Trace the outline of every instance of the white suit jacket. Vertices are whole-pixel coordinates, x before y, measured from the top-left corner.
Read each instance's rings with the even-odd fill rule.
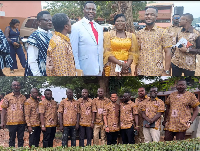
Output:
[[[102,75],[103,67],[103,27],[101,26],[97,23],[93,21],[94,27],[96,27],[96,29],[98,33],[98,46],[95,37],[92,30],[91,25],[87,19],[85,18],[84,18],[72,25],[72,28],[70,36],[70,40],[72,47],[73,54],[74,56],[76,69],[80,69],[83,70],[84,75],[87,76],[93,76]]]

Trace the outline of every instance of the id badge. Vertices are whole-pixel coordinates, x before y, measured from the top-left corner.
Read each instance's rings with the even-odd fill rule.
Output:
[[[176,110],[172,110],[172,112],[171,116],[173,117],[177,117],[178,115],[178,111]]]

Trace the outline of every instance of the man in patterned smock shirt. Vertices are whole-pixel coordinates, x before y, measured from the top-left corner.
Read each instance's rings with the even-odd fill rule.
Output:
[[[77,119],[79,110],[79,106],[78,101],[76,101],[73,97],[73,91],[71,89],[67,89],[66,94],[67,94],[67,98],[62,100],[59,106],[58,111],[59,115],[60,129],[63,133],[62,144],[63,147],[68,147],[68,138],[70,135],[71,139],[71,147],[74,146],[76,146],[76,129],[78,129],[78,123]]]
[[[173,57],[172,58],[171,63],[172,61],[172,76],[181,76],[183,72],[184,74],[184,76],[193,76],[195,75],[196,63],[196,54],[200,54],[200,32],[193,28],[191,24],[192,24],[193,19],[193,15],[188,13],[186,14],[184,14],[181,16],[179,25],[182,27],[180,32],[178,34],[178,41],[182,38],[186,39],[186,40],[192,44],[191,46],[185,46],[183,43],[183,47],[179,48],[177,47]]]
[[[143,29],[138,32],[137,32],[136,36],[138,40],[139,52],[139,59],[138,63],[136,67],[136,71],[137,75],[150,76],[165,76],[170,75],[171,56],[171,52],[172,42],[170,35],[167,32],[167,30],[157,26],[155,24],[158,15],[158,11],[157,8],[153,7],[148,7],[145,12],[145,16],[146,28]],[[165,67],[164,69],[163,60],[163,50],[164,48],[165,56]]]
[[[152,142],[159,142],[160,140],[161,121],[161,116],[163,112],[164,114],[165,108],[164,102],[161,99],[157,98],[157,89],[158,88],[154,87],[150,89],[150,99],[149,99],[144,103],[143,103],[141,108],[142,112],[142,116],[145,121],[149,122],[144,125],[143,126],[143,132],[145,140],[144,139],[145,143]],[[153,127],[152,124],[154,123],[155,123]]]
[[[135,103],[130,100],[130,96],[131,96],[130,92],[125,92],[123,97],[125,98],[122,101],[124,102],[120,103],[120,124],[122,140],[123,144],[133,144],[135,143],[134,136],[134,129],[138,131],[139,130],[138,121],[138,109]]]
[[[12,93],[8,94],[5,96],[1,107],[2,107],[2,116],[1,114],[2,119],[1,120],[3,130],[7,124],[8,125],[9,133],[9,147],[15,147],[15,142],[16,134],[17,132],[18,143],[18,147],[23,147],[24,142],[23,137],[24,137],[25,125],[24,107],[24,102],[26,101],[26,97],[20,93],[21,88],[21,84],[17,81],[13,81],[11,87],[13,91]],[[7,122],[5,125],[5,119],[6,111],[7,109]]]
[[[92,122],[94,123],[93,136],[93,142],[95,145],[99,145],[99,133],[100,131],[101,139],[101,145],[104,145],[106,141],[106,136],[104,127],[103,122],[103,110],[104,106],[106,106],[110,101],[111,100],[105,97],[104,96],[104,90],[102,88],[98,88],[97,92],[98,96],[98,97],[93,99],[93,118]]]
[[[43,146],[44,148],[49,147],[53,147],[53,139],[54,141],[56,130],[58,117],[57,119],[57,104],[52,98],[52,91],[50,89],[46,89],[44,93],[45,97],[39,104],[39,109],[41,125],[43,133]]]
[[[29,147],[33,146],[34,145],[35,147],[39,147],[40,136],[41,132],[40,122],[39,113],[39,108],[38,110],[39,105],[39,101],[37,97],[38,97],[39,93],[38,89],[34,88],[32,89],[31,90],[31,96],[24,104],[25,119],[28,127],[29,135]]]
[[[116,103],[118,102],[116,102],[118,98],[117,93],[113,92],[112,91],[110,99],[112,101],[110,102],[105,106],[104,105],[103,116],[104,122],[106,134],[107,136],[107,145],[116,144],[117,144],[117,141],[118,133],[120,130],[119,113],[120,108],[119,104]]]
[[[136,98],[135,102],[138,108],[138,124],[139,128],[138,135],[135,136],[135,143],[144,143],[143,127],[143,120],[141,107],[143,103],[149,99],[150,99],[146,94],[145,88],[143,87],[142,87],[138,89],[138,98]]]
[[[49,43],[49,46],[47,51],[46,70],[47,76],[75,76],[76,74],[76,72],[74,58],[71,45],[70,40],[67,34],[70,34],[71,32],[71,22],[67,15],[63,13],[57,13],[59,14],[55,14],[52,18],[52,20],[55,30],[55,32]]]
[[[185,139],[185,134],[187,129],[189,129],[191,125],[197,116],[198,114],[198,107],[200,103],[194,94],[186,90],[187,85],[185,80],[179,80],[176,87],[178,91],[176,91],[170,94],[165,103],[166,104],[166,108],[165,117],[163,122],[165,133],[165,141],[172,141],[174,137],[175,136],[176,136],[176,140],[181,140]],[[191,109],[193,109],[193,114],[191,117]]]
[[[79,105],[79,114],[80,118],[78,119],[80,119],[79,124],[80,125],[79,128],[79,138],[80,136],[79,145],[80,147],[84,147],[84,142],[85,134],[87,137],[87,146],[90,145],[91,145],[92,134],[93,130],[92,131],[94,124],[92,122],[92,110],[93,102],[91,98],[88,98],[88,91],[87,89],[83,89],[82,92],[82,98],[78,99]]]

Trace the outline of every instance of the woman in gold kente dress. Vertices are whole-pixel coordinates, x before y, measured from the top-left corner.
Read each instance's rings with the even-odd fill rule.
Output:
[[[136,64],[138,60],[138,46],[135,34],[131,33],[125,31],[126,20],[124,15],[122,14],[117,14],[114,18],[115,30],[112,30],[104,33],[104,68],[105,76],[132,76],[131,67],[133,61],[135,65]]]

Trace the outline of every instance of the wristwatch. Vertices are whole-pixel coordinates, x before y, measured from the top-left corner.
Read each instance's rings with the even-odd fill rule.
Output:
[[[170,73],[170,71],[168,70],[164,70],[167,75],[171,74]]]
[[[193,124],[193,122],[191,120],[187,121],[191,124]]]
[[[42,125],[40,126],[43,128],[46,126]]]
[[[186,52],[188,53],[189,51],[189,47]]]
[[[94,121],[92,121],[92,124],[94,124]]]
[[[107,126],[106,124],[105,128],[109,127]]]

